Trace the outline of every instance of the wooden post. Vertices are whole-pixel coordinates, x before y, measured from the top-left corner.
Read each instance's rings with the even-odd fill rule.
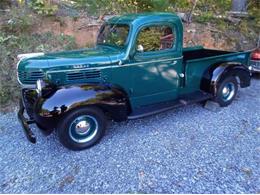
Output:
[[[232,11],[235,12],[247,12],[247,0],[232,0]]]
[[[230,16],[233,17],[231,16],[238,17],[246,17],[248,16],[247,9],[247,0],[232,0],[232,9],[229,13]]]

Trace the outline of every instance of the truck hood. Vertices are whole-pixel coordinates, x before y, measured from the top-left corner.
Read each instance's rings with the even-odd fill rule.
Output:
[[[34,53],[22,55],[19,55],[20,59],[17,66],[18,68],[18,82],[22,85],[31,85],[35,84],[38,79],[46,79],[54,83],[66,84],[67,81],[65,72],[77,71],[84,69],[86,72],[88,68],[92,70],[98,68],[107,66],[120,60],[124,55],[123,50],[116,49],[111,47],[103,46],[98,46],[94,48],[62,52],[52,53],[45,53],[47,54],[39,53]]]
[[[53,53],[40,54],[37,56],[32,57],[28,57],[22,55],[23,59],[21,59],[18,65],[18,71],[31,71],[35,69],[46,71],[53,70],[61,70],[81,68],[92,68],[105,66],[111,64],[111,58],[115,58],[115,56],[121,56],[123,52],[122,50],[110,47],[104,46],[98,46],[94,48],[77,50],[61,52]]]
[[[54,69],[59,68],[61,65],[64,69],[64,65],[69,67],[71,68],[94,67],[98,67],[106,65],[111,64],[111,56],[119,55],[121,52],[120,50],[109,47],[101,46],[93,48],[80,50],[64,52],[54,53],[47,54],[45,55],[47,59],[49,64],[49,68]]]

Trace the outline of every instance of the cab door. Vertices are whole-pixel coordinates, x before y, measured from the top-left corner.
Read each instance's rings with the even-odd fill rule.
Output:
[[[135,49],[136,49],[135,53],[131,67],[133,82],[133,89],[131,97],[131,101],[134,107],[144,106],[147,105],[175,99],[178,97],[179,81],[180,81],[179,76],[182,70],[182,58],[181,54],[177,50],[176,46],[177,35],[174,24],[167,23],[169,24],[157,24],[147,25],[140,29],[136,39]]]

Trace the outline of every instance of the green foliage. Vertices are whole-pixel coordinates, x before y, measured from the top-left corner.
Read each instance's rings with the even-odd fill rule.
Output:
[[[153,26],[145,28],[140,32],[138,37],[137,44],[137,48],[138,46],[138,45],[142,45],[143,49],[145,52],[150,51],[156,51],[165,49],[173,47],[172,46],[175,35],[172,31],[171,27],[170,27],[166,25],[161,25],[163,26]]]
[[[11,4],[10,0],[1,0],[0,3],[0,9],[4,9],[10,6],[11,6]]]
[[[202,13],[209,12],[216,14],[223,14],[231,9],[231,0],[200,0],[198,1],[197,2],[197,10]]]
[[[47,0],[32,0],[30,4],[31,9],[35,11],[37,14],[42,15],[48,15],[46,16],[54,15],[58,8],[57,5],[54,5]]]
[[[135,10],[136,8],[137,12],[148,11],[165,11],[167,10],[169,5],[170,5],[170,2],[167,0],[140,0],[138,1],[132,1],[135,6]]]
[[[1,33],[0,36],[0,105],[4,104],[10,101],[13,101],[17,96],[18,95],[15,89],[17,88],[15,83],[15,75],[13,71],[14,71],[15,67],[9,62],[13,61],[12,58],[11,51],[7,49],[7,45],[12,44],[10,45],[14,45],[14,44],[18,38],[18,37],[11,35],[13,36],[8,36],[4,34]],[[10,93],[15,92],[12,94]]]
[[[250,0],[248,4],[248,8],[249,16],[254,19],[251,21],[250,22],[253,26],[255,29],[259,31],[260,27],[260,5],[259,0]]]
[[[202,13],[194,19],[196,20],[194,21],[201,23],[206,23],[211,21],[214,20],[214,17],[212,12],[205,12],[203,13]]]
[[[138,38],[138,45],[142,45],[144,49],[144,51],[154,51],[159,50],[160,46],[160,38],[162,35],[157,27],[150,27],[152,28],[147,28],[141,31]]]
[[[19,36],[13,35],[8,35],[5,33],[0,33],[0,105],[7,105],[18,100],[19,94],[19,88],[17,83],[16,68],[17,59],[16,56],[21,53],[38,52],[42,52],[40,51],[46,52],[64,50],[70,50],[76,48],[75,40],[71,37],[66,35],[62,35],[56,36],[51,33],[37,34],[30,35],[28,34],[20,34]]]
[[[215,19],[215,22],[217,29],[223,32],[228,29],[229,29],[229,26],[230,24],[221,19]]]
[[[88,9],[91,13],[91,14],[95,13],[100,15],[106,13],[116,13],[118,14],[128,12],[126,13],[137,12],[163,11],[182,11],[187,12],[192,8],[194,1],[190,0],[113,0],[109,1],[105,0],[74,0],[77,7]],[[197,3],[197,7],[201,12],[222,13],[231,9],[231,0],[217,0],[219,1],[211,0],[198,0]]]
[[[105,0],[101,0],[97,1],[93,0],[76,0],[78,1],[74,1],[77,7],[83,8],[88,10],[91,14],[97,14],[99,15],[112,13],[116,14],[127,13],[145,12],[156,11],[167,11],[173,9],[173,7],[184,7],[188,4],[187,1],[175,0],[176,1],[170,0],[113,0],[109,1]]]
[[[191,1],[183,0],[172,0],[168,2],[170,3],[169,7],[171,8],[170,11],[181,11],[186,12],[190,10],[192,6],[192,2]]]
[[[1,30],[7,33],[18,34],[28,32],[30,31],[34,23],[33,22],[33,17],[29,13],[24,10],[18,9],[12,9],[10,13],[6,13],[8,14],[4,17],[4,21],[2,25],[0,26]]]
[[[112,9],[113,5],[113,1],[101,0],[97,1],[93,0],[77,0],[79,1],[75,1],[76,7],[80,8],[87,9],[90,14],[97,14],[102,15],[100,14],[105,13],[109,11],[109,9],[111,13],[112,11],[113,13],[114,9]]]

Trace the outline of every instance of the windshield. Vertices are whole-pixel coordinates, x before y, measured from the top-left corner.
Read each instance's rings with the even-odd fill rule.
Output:
[[[118,47],[125,47],[129,31],[129,26],[125,24],[106,24],[102,26],[97,39],[97,44],[104,44],[113,46]]]

